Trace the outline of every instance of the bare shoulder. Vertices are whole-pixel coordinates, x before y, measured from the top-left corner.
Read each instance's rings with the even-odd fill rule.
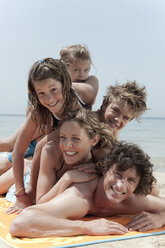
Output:
[[[71,186],[68,190],[72,191],[77,195],[82,198],[90,198],[94,195],[93,194],[96,189],[97,185],[99,179],[97,178],[90,181],[81,183],[76,183]]]
[[[63,159],[60,147],[59,148],[59,144],[57,140],[53,141],[50,141],[45,144],[42,151],[42,155],[43,153],[45,157],[46,155],[47,162],[51,165],[53,166],[50,166],[57,170],[59,169],[61,165],[61,161],[63,161]]]

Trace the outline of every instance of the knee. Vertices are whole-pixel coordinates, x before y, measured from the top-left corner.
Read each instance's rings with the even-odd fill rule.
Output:
[[[24,210],[17,216],[16,217],[12,222],[10,226],[10,233],[12,236],[21,237],[26,237],[31,229],[31,223],[33,218],[30,210],[26,209]]]

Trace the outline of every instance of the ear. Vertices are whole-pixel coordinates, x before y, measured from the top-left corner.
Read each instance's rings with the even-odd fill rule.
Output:
[[[104,112],[105,112],[106,106],[106,99],[104,99],[101,106],[101,110]]]
[[[92,147],[93,147],[99,142],[100,138],[100,137],[97,133],[92,140]]]

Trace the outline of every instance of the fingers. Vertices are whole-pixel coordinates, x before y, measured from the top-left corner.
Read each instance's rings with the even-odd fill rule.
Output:
[[[9,215],[10,214],[18,214],[23,210],[19,208],[14,205],[14,206],[11,207],[6,210],[5,213]]]
[[[151,229],[151,225],[150,220],[148,217],[147,213],[143,212],[139,214],[132,218],[130,222],[127,224],[127,228],[131,231],[135,231],[136,230],[141,231],[145,231]]]

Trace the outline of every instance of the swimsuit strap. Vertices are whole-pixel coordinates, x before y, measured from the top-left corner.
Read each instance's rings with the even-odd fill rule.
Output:
[[[86,107],[86,103],[83,101],[74,88],[72,88],[78,100],[78,103],[81,107],[85,108]]]

